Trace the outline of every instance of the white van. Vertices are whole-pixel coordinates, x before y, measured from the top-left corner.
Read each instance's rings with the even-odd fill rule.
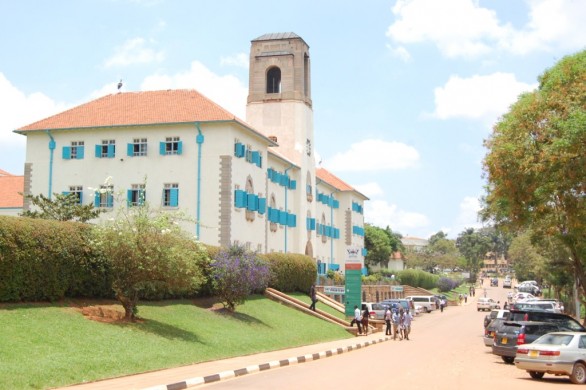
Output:
[[[428,313],[432,311],[437,309],[436,304],[436,297],[432,296],[409,296],[405,298],[413,301],[414,305],[418,305],[422,307],[424,311]]]

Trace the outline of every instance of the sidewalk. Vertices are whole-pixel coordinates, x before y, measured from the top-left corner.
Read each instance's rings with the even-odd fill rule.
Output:
[[[188,388],[265,370],[322,359],[390,340],[383,332],[376,332],[369,335],[282,350],[201,363],[187,366],[139,374],[85,384],[71,386],[63,389],[74,390],[107,390],[125,389],[173,390]]]

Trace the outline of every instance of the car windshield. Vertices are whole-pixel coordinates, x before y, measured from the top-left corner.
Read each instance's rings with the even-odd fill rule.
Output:
[[[550,345],[569,345],[569,344],[574,336],[572,335],[549,333],[541,337],[533,342],[533,344]]]

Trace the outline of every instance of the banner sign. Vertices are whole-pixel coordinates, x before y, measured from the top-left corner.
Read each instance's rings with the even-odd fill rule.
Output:
[[[324,292],[325,294],[336,295],[344,295],[345,293],[345,286],[324,286]]]

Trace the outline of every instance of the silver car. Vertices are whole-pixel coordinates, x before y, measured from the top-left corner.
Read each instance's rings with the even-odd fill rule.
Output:
[[[514,362],[517,368],[527,371],[532,378],[537,379],[541,379],[545,374],[562,375],[568,375],[572,383],[578,384],[582,384],[586,383],[586,334],[582,332],[552,332],[542,336],[530,344],[522,344],[517,347],[516,356]]]

